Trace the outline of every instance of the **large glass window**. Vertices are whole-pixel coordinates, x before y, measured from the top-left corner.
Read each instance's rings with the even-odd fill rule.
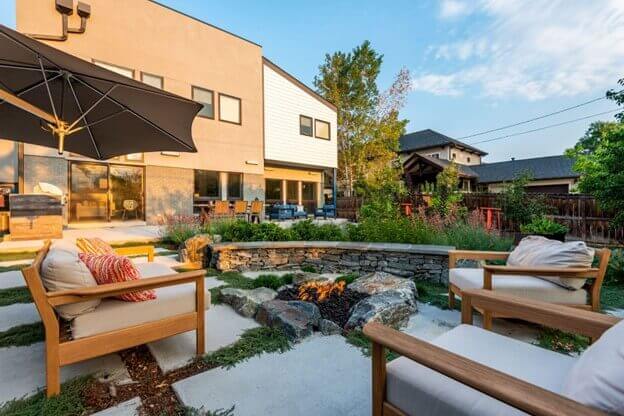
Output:
[[[282,197],[282,181],[278,179],[266,179],[265,184],[265,190],[266,200],[281,201]]]
[[[298,181],[287,181],[287,202],[293,204],[298,204],[299,200],[298,195]]]
[[[118,74],[125,76],[129,78],[134,78],[134,70],[102,62],[98,61],[94,61],[94,64],[101,67],[109,70]]]
[[[219,120],[231,123],[237,124],[241,124],[241,100],[238,98],[223,94],[219,94]]]
[[[192,87],[192,94],[193,100],[203,105],[203,108],[199,111],[198,116],[214,119],[214,92],[210,90],[204,89],[197,87]]]
[[[305,115],[300,115],[300,134],[303,135],[311,137],[313,136],[313,120],[311,117],[303,116]]]
[[[163,89],[163,79],[162,77],[142,72],[141,74],[141,78],[142,82],[146,84],[159,89]]]
[[[242,173],[228,173],[227,195],[228,199],[242,199]]]
[[[195,190],[194,194],[196,198],[204,198],[217,199],[220,197],[220,193],[219,172],[202,170],[195,170]]]
[[[312,182],[302,182],[302,199],[306,201],[315,201],[316,199],[316,183]]]
[[[330,123],[320,120],[315,120],[315,137],[318,138],[329,140],[330,138]]]

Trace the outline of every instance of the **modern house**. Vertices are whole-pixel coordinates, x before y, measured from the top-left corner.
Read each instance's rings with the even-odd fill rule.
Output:
[[[54,47],[121,74],[205,104],[193,125],[193,136],[198,153],[159,152],[127,155],[101,163],[73,154],[58,155],[54,150],[27,144],[0,142],[0,184],[14,185],[19,193],[31,193],[43,182],[55,185],[68,197],[65,216],[68,223],[121,220],[125,201],[133,201],[140,207],[136,212],[139,219],[152,223],[165,213],[190,214],[214,200],[266,200],[270,202],[286,201],[314,208],[333,198],[332,181],[337,164],[336,108],[294,77],[264,57],[262,47],[254,42],[179,12],[152,0],[88,0],[90,17],[81,20],[80,12],[67,17],[68,25],[64,26],[63,6],[72,5],[69,0],[16,0],[17,29]]]
[[[565,156],[552,156],[519,160],[512,160],[487,164],[483,160],[487,153],[479,149],[432,130],[428,129],[404,135],[400,139],[400,152],[404,167],[405,175],[408,186],[417,189],[427,183],[434,183],[437,175],[453,161],[458,165],[461,190],[468,191],[500,192],[506,182],[512,181],[525,173],[529,174],[532,180],[527,187],[527,191],[538,193],[553,193],[562,194],[571,192],[580,175],[573,171],[573,161]]]

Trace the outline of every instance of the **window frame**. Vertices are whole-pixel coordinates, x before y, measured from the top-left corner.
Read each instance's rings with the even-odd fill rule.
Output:
[[[95,65],[99,67],[110,71],[127,78],[136,79],[136,70],[134,69],[115,64],[114,64],[104,61],[93,59],[92,62]],[[132,76],[130,77],[124,74],[122,74],[109,68],[109,67],[132,72]]]
[[[193,85],[191,86],[192,94],[192,99],[197,102],[205,106],[205,103],[195,100],[195,91],[200,90],[204,92],[210,93],[212,97],[212,116],[207,116],[209,115],[202,114],[203,107],[197,115],[199,117],[212,120],[215,120],[216,109],[215,102],[215,91],[205,88]]]
[[[322,140],[326,140],[331,141],[331,123],[323,120],[318,119],[314,119],[314,137]],[[317,130],[317,123],[319,123],[326,124],[328,128],[328,136],[327,138],[318,136]]]
[[[315,124],[314,119],[315,118],[311,117],[300,114],[299,119],[299,131],[300,135],[308,137],[314,137]],[[302,125],[302,119],[306,119],[310,120],[311,125],[310,126],[310,134],[306,134],[303,132]]]
[[[218,97],[219,103],[218,101],[219,115],[219,121],[231,124],[238,125],[242,125],[243,116],[242,111],[242,99],[238,97],[223,93],[218,93]],[[221,105],[221,97],[224,97],[236,100],[238,101],[239,115],[239,122],[234,122],[229,120],[225,120],[222,118]]]
[[[149,84],[145,84],[154,88],[158,88],[159,89],[164,90],[164,77],[154,74],[148,72],[140,71],[140,81],[144,83],[145,83],[144,78],[145,74],[146,75],[150,77],[157,78],[160,80],[161,87],[155,87]]]

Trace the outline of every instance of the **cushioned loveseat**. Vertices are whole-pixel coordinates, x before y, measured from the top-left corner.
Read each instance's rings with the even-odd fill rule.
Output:
[[[140,275],[141,279],[98,285],[84,263],[80,260],[78,246],[61,240],[53,243],[48,241],[38,253],[32,265],[22,271],[45,328],[46,342],[46,369],[47,395],[51,396],[60,393],[59,367],[193,330],[197,332],[196,344],[197,354],[204,354],[204,310],[210,306],[210,292],[205,290],[204,279],[205,274],[203,270],[178,273],[164,265],[152,262],[134,264]],[[156,295],[155,299],[138,302],[129,302],[117,299],[120,295],[134,293],[153,289]],[[153,259],[153,247],[125,248],[117,250],[120,255],[148,254],[149,260]]]

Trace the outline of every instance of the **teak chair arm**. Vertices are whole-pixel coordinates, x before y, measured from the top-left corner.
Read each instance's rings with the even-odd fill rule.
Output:
[[[449,250],[448,254],[449,256],[449,268],[453,268],[456,266],[457,260],[463,259],[464,260],[506,260],[511,252],[484,251],[455,250]]]
[[[472,324],[473,318],[472,309],[477,308],[484,311],[495,313],[565,331],[587,336],[597,340],[604,332],[619,322],[620,318],[604,314],[561,305],[542,302],[483,289],[475,289],[462,292],[462,322],[466,324]]]
[[[371,322],[364,327],[364,334],[373,341],[373,369],[382,369],[380,378],[385,386],[385,347],[401,355],[483,393],[529,414],[542,416],[581,415],[603,415],[605,414],[562,396],[473,361],[429,343],[377,323]],[[384,395],[383,390],[377,390],[379,394]]]
[[[147,256],[148,262],[152,262],[154,260],[155,252],[154,246],[150,245],[144,245],[142,246],[137,246],[123,247],[115,248],[114,250],[116,254],[124,256],[143,255]]]
[[[142,290],[146,290],[194,282],[205,277],[205,273],[202,269],[195,271],[191,271],[164,276],[155,277],[116,283],[107,284],[84,288],[51,292],[45,293],[48,299],[48,303],[54,306],[76,303],[92,299],[117,296],[126,293]]]
[[[545,266],[531,267],[505,266],[491,265],[484,265],[483,267],[484,271],[499,275],[531,275],[556,276],[574,278],[597,278],[600,269],[594,268],[575,268],[553,267],[543,267]]]

